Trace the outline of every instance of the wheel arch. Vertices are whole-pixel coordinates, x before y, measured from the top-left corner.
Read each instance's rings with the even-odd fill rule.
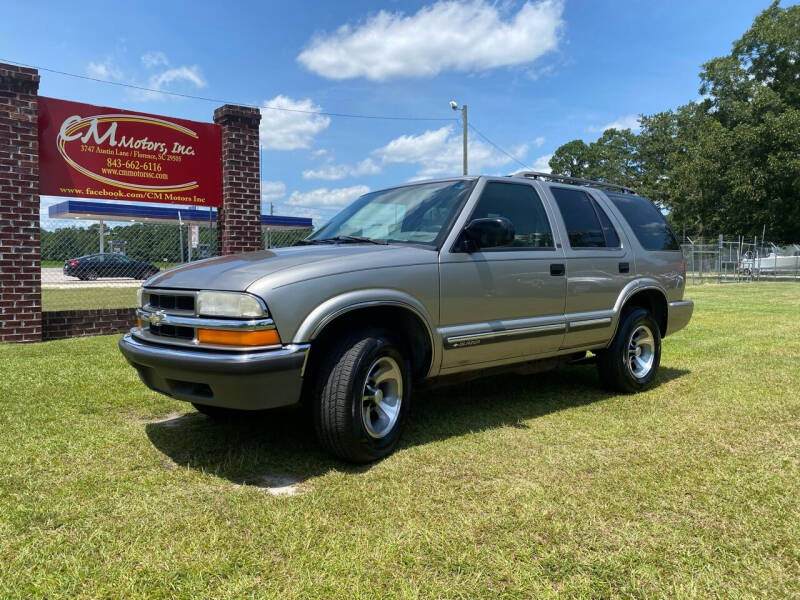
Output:
[[[619,298],[615,307],[616,318],[615,329],[615,335],[624,310],[629,307],[636,306],[644,308],[650,312],[658,324],[662,339],[667,335],[668,317],[668,302],[666,292],[653,280],[634,281],[635,285],[626,286]]]
[[[312,370],[321,349],[341,333],[346,333],[357,327],[375,327],[384,328],[397,335],[398,341],[406,346],[415,378],[422,378],[431,375],[439,358],[439,349],[429,315],[421,303],[401,297],[398,292],[387,290],[388,294],[377,294],[385,297],[367,300],[359,293],[360,298],[348,295],[331,299],[323,303],[308,315],[296,332],[293,343],[311,343],[307,366]]]

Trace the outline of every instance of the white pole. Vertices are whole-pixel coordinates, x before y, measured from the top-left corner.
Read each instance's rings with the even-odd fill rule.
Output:
[[[467,105],[463,105],[461,110],[462,112],[462,122],[463,154],[463,174],[465,177],[468,173],[468,128],[467,109]]]
[[[104,244],[104,223],[103,219],[99,219],[99,243],[100,253],[105,253]]]

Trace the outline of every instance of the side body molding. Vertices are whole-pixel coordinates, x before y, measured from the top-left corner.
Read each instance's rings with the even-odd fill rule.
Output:
[[[441,338],[435,328],[433,320],[429,312],[422,303],[412,296],[396,290],[379,288],[380,289],[364,289],[348,292],[331,298],[320,304],[307,315],[295,333],[292,343],[308,343],[314,340],[327,324],[343,314],[357,309],[384,306],[390,306],[404,308],[415,314],[423,322],[431,344],[432,353],[428,376],[436,376],[441,360]]]

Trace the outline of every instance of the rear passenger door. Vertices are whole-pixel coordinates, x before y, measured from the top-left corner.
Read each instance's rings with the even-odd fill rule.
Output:
[[[566,319],[567,329],[562,348],[567,348],[591,345],[608,341],[613,336],[612,323],[613,309],[621,290],[634,276],[633,256],[629,243],[611,211],[605,207],[606,199],[602,196],[584,188],[550,185],[549,188],[561,217],[559,224],[562,228],[567,269]]]

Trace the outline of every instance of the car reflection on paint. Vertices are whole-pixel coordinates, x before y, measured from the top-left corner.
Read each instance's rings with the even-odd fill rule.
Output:
[[[65,261],[63,271],[65,275],[76,277],[81,280],[95,280],[99,278],[130,278],[143,280],[160,271],[159,267],[148,262],[138,261],[124,255],[111,253],[98,253],[75,258]]]

